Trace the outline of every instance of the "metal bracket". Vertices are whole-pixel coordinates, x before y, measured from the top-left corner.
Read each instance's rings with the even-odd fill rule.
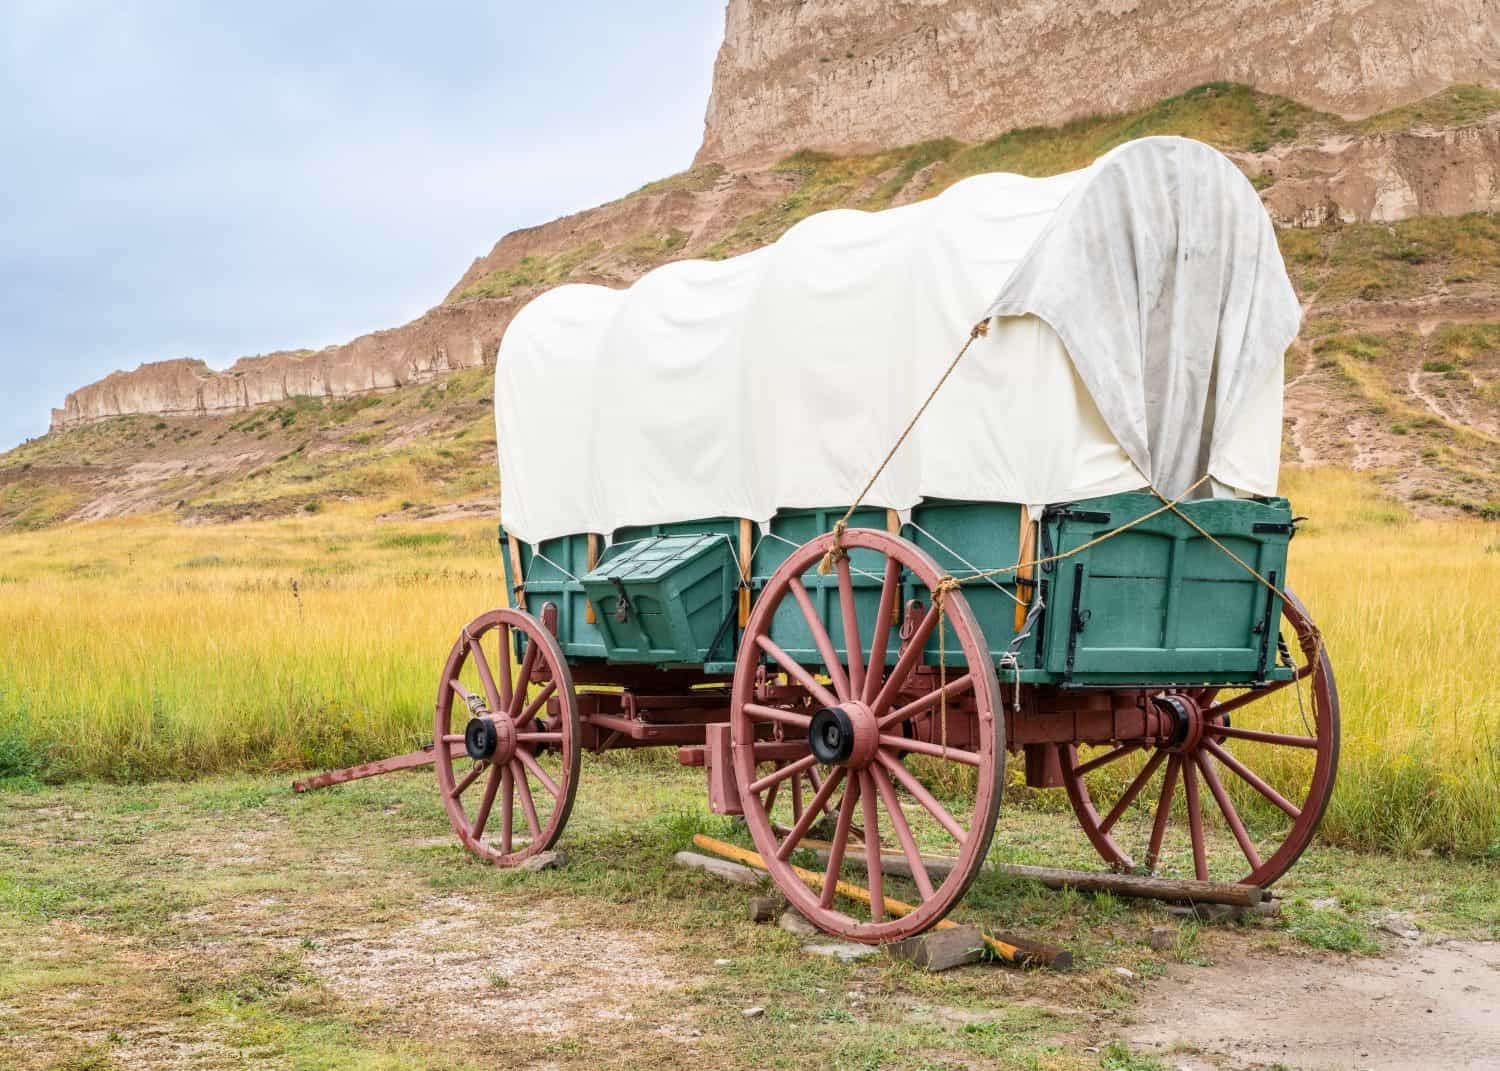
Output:
[[[617,577],[608,577],[609,581],[613,584],[618,593],[617,604],[614,614],[614,618],[617,623],[623,623],[628,622],[633,606],[622,581]]]

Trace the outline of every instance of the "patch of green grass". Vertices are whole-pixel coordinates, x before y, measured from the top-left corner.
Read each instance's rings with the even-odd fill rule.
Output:
[[[416,550],[447,545],[455,542],[456,536],[447,532],[404,532],[399,534],[383,536],[376,545],[383,550]]]
[[[1422,124],[1444,127],[1467,124],[1481,120],[1500,111],[1500,90],[1475,84],[1457,84],[1419,101],[1405,105],[1355,123],[1355,129],[1370,132],[1403,129]]]
[[[602,243],[595,241],[548,256],[525,256],[512,266],[495,270],[448,295],[444,300],[444,304],[455,304],[472,299],[508,297],[519,290],[556,285],[567,280],[573,271],[604,250]]]

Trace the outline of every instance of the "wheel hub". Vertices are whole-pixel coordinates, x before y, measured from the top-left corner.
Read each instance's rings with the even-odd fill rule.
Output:
[[[879,726],[873,712],[862,702],[850,701],[840,705],[821,709],[815,713],[809,726],[808,735],[810,749],[819,762],[827,766],[839,765],[860,768],[870,762],[878,749]]]
[[[1171,731],[1163,747],[1167,751],[1177,753],[1190,752],[1197,749],[1203,739],[1205,720],[1202,709],[1190,696],[1174,693],[1154,697],[1153,701],[1157,707],[1167,718],[1171,725]]]
[[[516,743],[514,724],[507,717],[477,716],[470,719],[464,733],[466,753],[476,761],[488,761],[498,764],[507,763],[514,754]]]

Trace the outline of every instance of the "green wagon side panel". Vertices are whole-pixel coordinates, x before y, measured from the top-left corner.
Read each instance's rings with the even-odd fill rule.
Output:
[[[1016,565],[1019,557],[1022,507],[1014,504],[938,499],[927,499],[914,508],[904,535],[932,557],[942,571],[960,580],[994,569]],[[992,656],[998,660],[1005,653],[1015,634],[1016,586],[1014,572],[972,581],[963,586],[963,594],[976,616]],[[956,636],[950,625],[945,624],[947,662],[955,666],[963,661]],[[939,655],[939,640],[935,630],[925,650],[925,662],[936,665]],[[1032,665],[1034,645],[1018,653],[1023,668]],[[906,596],[927,601],[930,596],[924,587],[921,593],[912,588]]]
[[[597,625],[610,661],[641,663],[700,663],[732,654],[735,637],[731,615],[736,611],[739,576],[733,544],[717,532],[650,536],[631,541],[603,557],[597,568],[582,577],[583,587],[595,608]]]
[[[606,653],[603,637],[597,626],[586,621],[587,596],[580,580],[588,569],[588,537],[584,533],[544,540],[538,546],[518,540],[528,606],[532,613],[539,614],[543,603],[552,602],[558,606],[558,639],[567,658],[603,658]],[[507,589],[512,592],[518,580],[511,576],[509,553],[505,550],[506,534],[502,527],[500,537]]]
[[[1060,682],[1077,685],[1160,684],[1241,684],[1275,677],[1275,637],[1280,623],[1280,599],[1179,517],[1166,512],[1042,570],[1047,606],[1042,644],[1042,668]],[[1185,503],[1183,512],[1277,587],[1285,585],[1287,550],[1292,530],[1290,509],[1284,498],[1265,501],[1218,499]],[[1042,553],[1067,553],[1160,507],[1155,496],[1131,493],[1084,501],[1046,512]]]
[[[769,535],[760,534],[752,562],[752,576],[757,592],[795,548],[832,529],[849,507],[840,507],[779,510],[771,523]],[[795,599],[789,595],[779,606],[771,628],[772,639],[805,666],[814,667],[823,664],[806,621]],[[851,580],[860,621],[870,622],[877,611],[883,579],[884,559],[877,552],[860,549],[850,551]],[[802,579],[821,621],[825,626],[839,658],[848,662],[836,575],[823,576],[810,569]],[[848,522],[850,527],[886,529],[886,509],[874,507],[857,510]],[[861,657],[867,656],[871,636],[860,636]],[[897,648],[894,628],[887,658],[893,658]]]

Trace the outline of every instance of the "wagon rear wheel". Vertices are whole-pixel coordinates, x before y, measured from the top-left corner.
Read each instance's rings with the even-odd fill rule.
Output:
[[[443,668],[435,710],[436,771],[444,807],[461,841],[473,854],[505,868],[554,846],[570,815],[580,771],[579,720],[576,697],[567,663],[550,628],[533,616],[514,609],[497,609],[482,615],[464,627]],[[543,619],[555,620],[555,606],[544,607]]]
[[[1083,754],[1074,746],[1060,747],[1065,786],[1085,834],[1104,860],[1116,869],[1203,880],[1231,881],[1268,887],[1287,872],[1310,843],[1332,796],[1339,753],[1339,704],[1331,663],[1303,605],[1292,595],[1283,604],[1284,626],[1278,639],[1279,659],[1293,668],[1293,680],[1235,693],[1211,689],[1163,694],[1152,701],[1170,705],[1184,721],[1184,739],[1167,748],[1127,744]]]
[[[931,558],[904,539],[873,529],[848,529],[841,540],[848,553],[836,562],[836,582],[815,574],[834,537],[825,535],[797,548],[767,581],[749,618],[738,656],[731,707],[731,736],[742,807],[751,835],[778,888],[799,911],[825,931],[866,943],[897,940],[926,930],[948,914],[977,874],[990,846],[1004,781],[1004,730],[994,667],[977,622],[961,592],[948,591],[941,615],[929,610],[943,575]],[[790,827],[772,817],[778,791],[784,800],[805,774],[815,774],[808,800],[797,799]],[[839,891],[845,858],[851,862],[849,879],[872,893],[868,905]],[[762,758],[768,737],[784,754],[807,748],[766,773]],[[941,616],[947,668],[928,667]],[[922,857],[948,856],[952,870],[928,872]],[[801,635],[796,654],[773,640],[773,622],[779,636]],[[827,829],[824,859],[809,852],[820,827]],[[902,875],[882,861],[882,853],[903,858]],[[907,913],[884,899],[889,896],[914,909]],[[786,675],[784,686],[761,670]],[[899,634],[893,628],[906,603]]]

